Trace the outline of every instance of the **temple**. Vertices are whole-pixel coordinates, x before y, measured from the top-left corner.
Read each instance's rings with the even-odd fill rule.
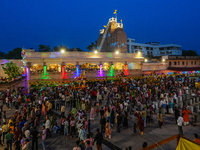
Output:
[[[101,29],[100,32],[100,34],[97,41],[97,46],[99,50],[99,51],[104,52],[113,52],[118,51],[122,53],[126,53],[127,51],[127,36],[125,32],[124,32],[122,20],[121,19],[121,23],[119,23],[117,22],[117,18],[110,18],[107,24],[107,26],[105,26],[105,29]]]

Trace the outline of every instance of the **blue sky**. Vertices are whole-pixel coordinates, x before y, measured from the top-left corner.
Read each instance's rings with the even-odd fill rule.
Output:
[[[65,45],[70,48],[77,47],[87,51],[86,47],[92,42],[96,41],[99,35],[99,30],[103,28],[103,25],[107,24],[109,18],[114,17],[113,13],[116,8],[118,11],[118,20],[123,20],[124,28],[128,38],[134,38],[136,42],[146,43],[147,42],[159,42],[162,44],[168,44],[173,43],[182,45],[182,49],[190,50],[188,49],[197,50],[200,54],[200,0],[194,0],[133,0],[77,0],[75,1],[67,0],[0,0],[0,51],[7,52],[17,47],[21,47],[38,49],[38,45],[41,44],[50,45],[52,49],[54,46]]]

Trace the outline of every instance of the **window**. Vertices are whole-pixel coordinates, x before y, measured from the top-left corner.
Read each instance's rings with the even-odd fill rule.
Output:
[[[166,53],[164,51],[160,51],[160,54],[163,55]]]
[[[131,49],[132,50],[134,50],[135,45],[134,47],[132,44]]]
[[[146,50],[149,50],[149,47],[146,47]]]
[[[172,53],[171,49],[170,51],[166,51],[166,54],[172,54]]]
[[[150,49],[153,50],[153,48]]]
[[[134,49],[137,49],[137,46],[134,46]]]
[[[184,61],[182,61],[182,65],[184,65]]]
[[[188,65],[188,61],[186,61],[186,65]]]
[[[176,61],[174,61],[174,65],[176,65]]]
[[[164,48],[159,48],[159,50],[164,50]]]
[[[193,65],[193,61],[191,61],[191,65]]]
[[[180,62],[178,60],[178,65],[180,65]]]
[[[134,42],[134,40],[131,40],[131,42]]]
[[[126,41],[129,42],[129,40]]]
[[[171,61],[169,61],[169,66],[171,66]]]
[[[196,61],[194,61],[194,65],[196,65]]]

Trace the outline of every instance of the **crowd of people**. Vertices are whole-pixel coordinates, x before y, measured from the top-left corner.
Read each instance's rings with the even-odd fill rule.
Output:
[[[189,125],[189,115],[191,112],[185,104],[181,110],[177,104],[178,103],[178,99],[182,101],[182,97],[188,94],[200,95],[199,89],[195,87],[195,81],[188,77],[181,77],[163,76],[161,77],[147,77],[135,79],[122,79],[105,81],[96,81],[87,83],[83,88],[78,88],[80,83],[72,83],[65,86],[51,87],[44,87],[38,90],[34,89],[29,93],[20,89],[2,92],[0,96],[0,143],[1,145],[6,142],[8,150],[14,146],[16,150],[23,150],[38,149],[38,138],[42,138],[42,146],[44,150],[46,150],[45,140],[52,137],[52,134],[59,134],[72,138],[77,138],[76,145],[72,150],[92,150],[94,145],[100,150],[102,149],[103,138],[111,139],[113,130],[115,127],[118,133],[131,127],[134,135],[143,135],[148,124],[154,122],[155,120],[153,116],[157,116],[158,127],[161,128],[164,123],[164,117],[165,113],[173,115],[179,130],[179,134],[183,135],[182,125]],[[91,124],[98,119],[101,128],[97,128],[95,134],[92,133]],[[13,109],[17,110],[8,119],[6,116],[8,111]],[[149,145],[145,141],[142,147],[146,147]],[[6,105],[7,111],[3,110],[3,105]],[[128,123],[133,119],[133,124]],[[199,142],[197,137],[195,142]],[[39,131],[41,127],[42,132]],[[125,149],[131,149],[131,147],[127,148]]]

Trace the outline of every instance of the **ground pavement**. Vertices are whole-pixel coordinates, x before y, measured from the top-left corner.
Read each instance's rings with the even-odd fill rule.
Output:
[[[129,128],[127,129],[122,129],[121,133],[116,132],[116,123],[112,129],[112,134],[111,132],[112,138],[110,139],[107,138],[105,139],[124,150],[126,148],[124,147],[132,146],[132,149],[137,150],[141,149],[144,142],[147,142],[149,146],[150,145],[160,141],[174,135],[178,134],[178,128],[176,124],[175,125],[175,120],[173,115],[165,115],[164,118],[164,124],[161,129],[158,126],[156,119],[156,115],[154,115],[154,123],[150,123],[146,125],[148,126],[144,129],[144,135],[142,136],[137,133],[137,136],[133,135],[133,127],[132,129],[133,124],[135,117],[134,119],[133,113],[128,121],[129,121]],[[75,138],[71,138],[62,136],[58,134],[53,134],[52,132],[52,137],[46,140],[46,146],[47,150],[53,150],[57,149],[62,150],[72,150],[75,145],[75,143],[77,139]],[[183,132],[184,136],[192,140],[194,139],[194,133],[200,134],[200,130],[199,126],[196,126],[190,125],[188,126],[183,126]],[[96,113],[95,117],[95,121],[91,121],[91,131],[96,134],[96,128],[100,128],[100,115]],[[174,140],[157,148],[158,150],[161,149],[171,150],[176,148],[176,140]],[[14,109],[7,111],[7,118],[12,115],[15,111]],[[41,133],[42,129],[41,125],[42,125],[44,121],[44,116],[40,121],[40,127],[38,128],[40,133]],[[42,147],[42,141],[40,136],[38,140],[39,149],[43,148]],[[104,145],[103,146],[103,150],[109,150],[109,148]],[[68,107],[65,114],[67,115],[69,111]],[[60,124],[60,119],[58,119],[56,123]],[[54,111],[59,114],[60,114],[60,111]],[[87,118],[89,118],[89,113],[87,113]],[[103,102],[103,107],[104,105],[107,102]],[[94,145],[94,150],[96,150],[96,148]],[[191,119],[191,114],[190,116],[190,121]],[[0,149],[2,148],[1,146]]]

